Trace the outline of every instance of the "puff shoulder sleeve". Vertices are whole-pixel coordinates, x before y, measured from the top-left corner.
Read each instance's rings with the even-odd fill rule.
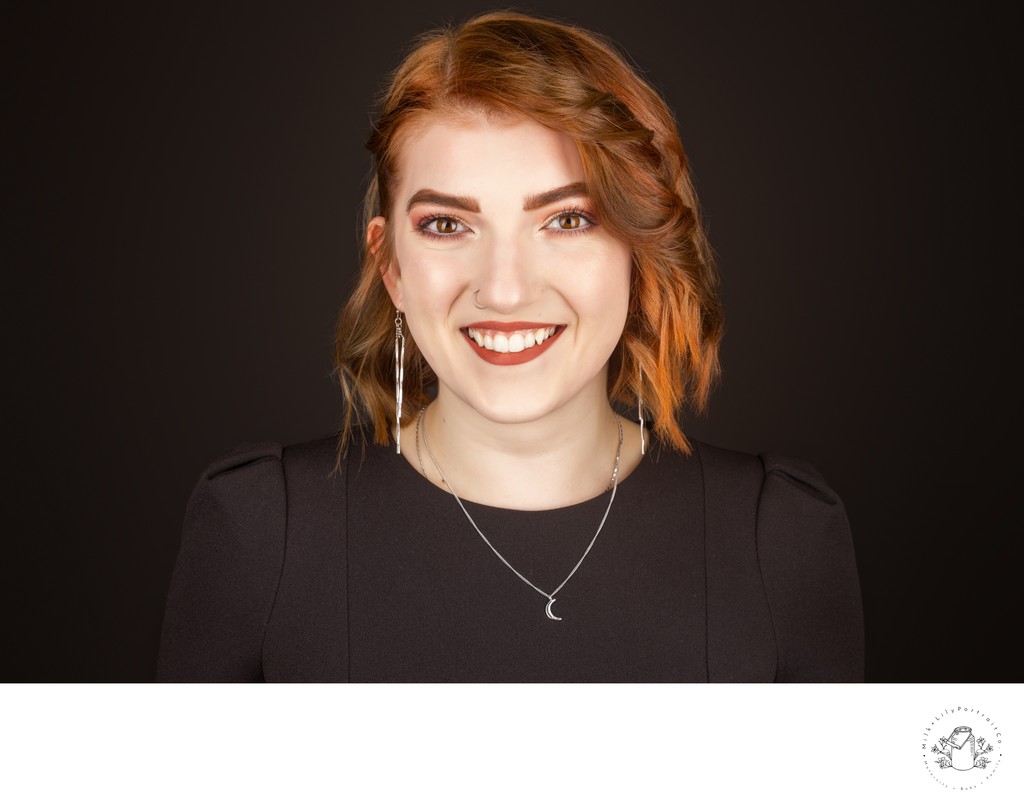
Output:
[[[762,455],[765,475],[758,506],[757,529],[757,552],[775,633],[778,653],[777,682],[859,682],[864,680],[864,636],[861,594],[851,532],[843,503],[813,467],[806,462],[772,454]]]
[[[285,533],[285,492],[280,443],[263,442],[243,445],[209,465],[201,475],[187,504],[181,544],[166,603],[157,668],[157,681],[216,682],[262,681],[262,642],[283,564]]]

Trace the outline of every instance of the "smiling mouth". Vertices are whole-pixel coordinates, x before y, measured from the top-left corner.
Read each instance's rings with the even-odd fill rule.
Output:
[[[466,335],[480,347],[499,353],[517,353],[543,343],[555,334],[559,326],[549,326],[532,329],[519,329],[511,331],[507,331],[469,327],[465,331]]]
[[[566,328],[565,324],[505,323],[488,322],[475,324],[460,329],[475,352],[483,359],[492,364],[505,365],[518,364],[530,361],[545,351]]]

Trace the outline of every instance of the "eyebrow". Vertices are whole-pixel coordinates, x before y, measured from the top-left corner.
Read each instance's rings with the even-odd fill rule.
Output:
[[[523,206],[523,211],[530,211],[570,197],[587,196],[587,185],[582,182],[576,182],[555,189],[525,198]]]
[[[412,195],[407,204],[407,214],[415,204],[428,203],[459,209],[474,213],[480,213],[480,203],[474,198],[470,197],[446,194],[430,189],[421,189]],[[524,200],[523,211],[530,211],[571,197],[588,196],[587,185],[582,182],[575,182],[539,194],[527,196]]]
[[[430,189],[421,189],[412,195],[407,204],[407,214],[416,204],[429,203],[454,208],[476,213],[480,212],[479,202],[471,197],[444,194]]]

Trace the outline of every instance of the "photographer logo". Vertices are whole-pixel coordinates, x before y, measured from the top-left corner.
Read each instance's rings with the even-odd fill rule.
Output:
[[[1002,758],[1002,731],[993,718],[975,708],[957,706],[945,710],[933,717],[925,729],[921,745],[922,759],[931,776],[945,788],[960,791],[973,790],[987,782],[998,768]]]

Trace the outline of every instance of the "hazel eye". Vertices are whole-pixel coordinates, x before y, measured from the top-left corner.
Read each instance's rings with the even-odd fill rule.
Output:
[[[423,217],[417,224],[417,230],[427,237],[435,239],[456,239],[461,237],[464,233],[469,232],[469,228],[459,219],[453,216],[436,214]]]
[[[594,225],[592,220],[583,213],[578,211],[571,210],[559,213],[551,219],[546,228],[560,232],[582,232],[587,230]]]
[[[442,234],[452,234],[458,232],[458,221],[451,218],[436,218],[431,224],[436,232]]]

